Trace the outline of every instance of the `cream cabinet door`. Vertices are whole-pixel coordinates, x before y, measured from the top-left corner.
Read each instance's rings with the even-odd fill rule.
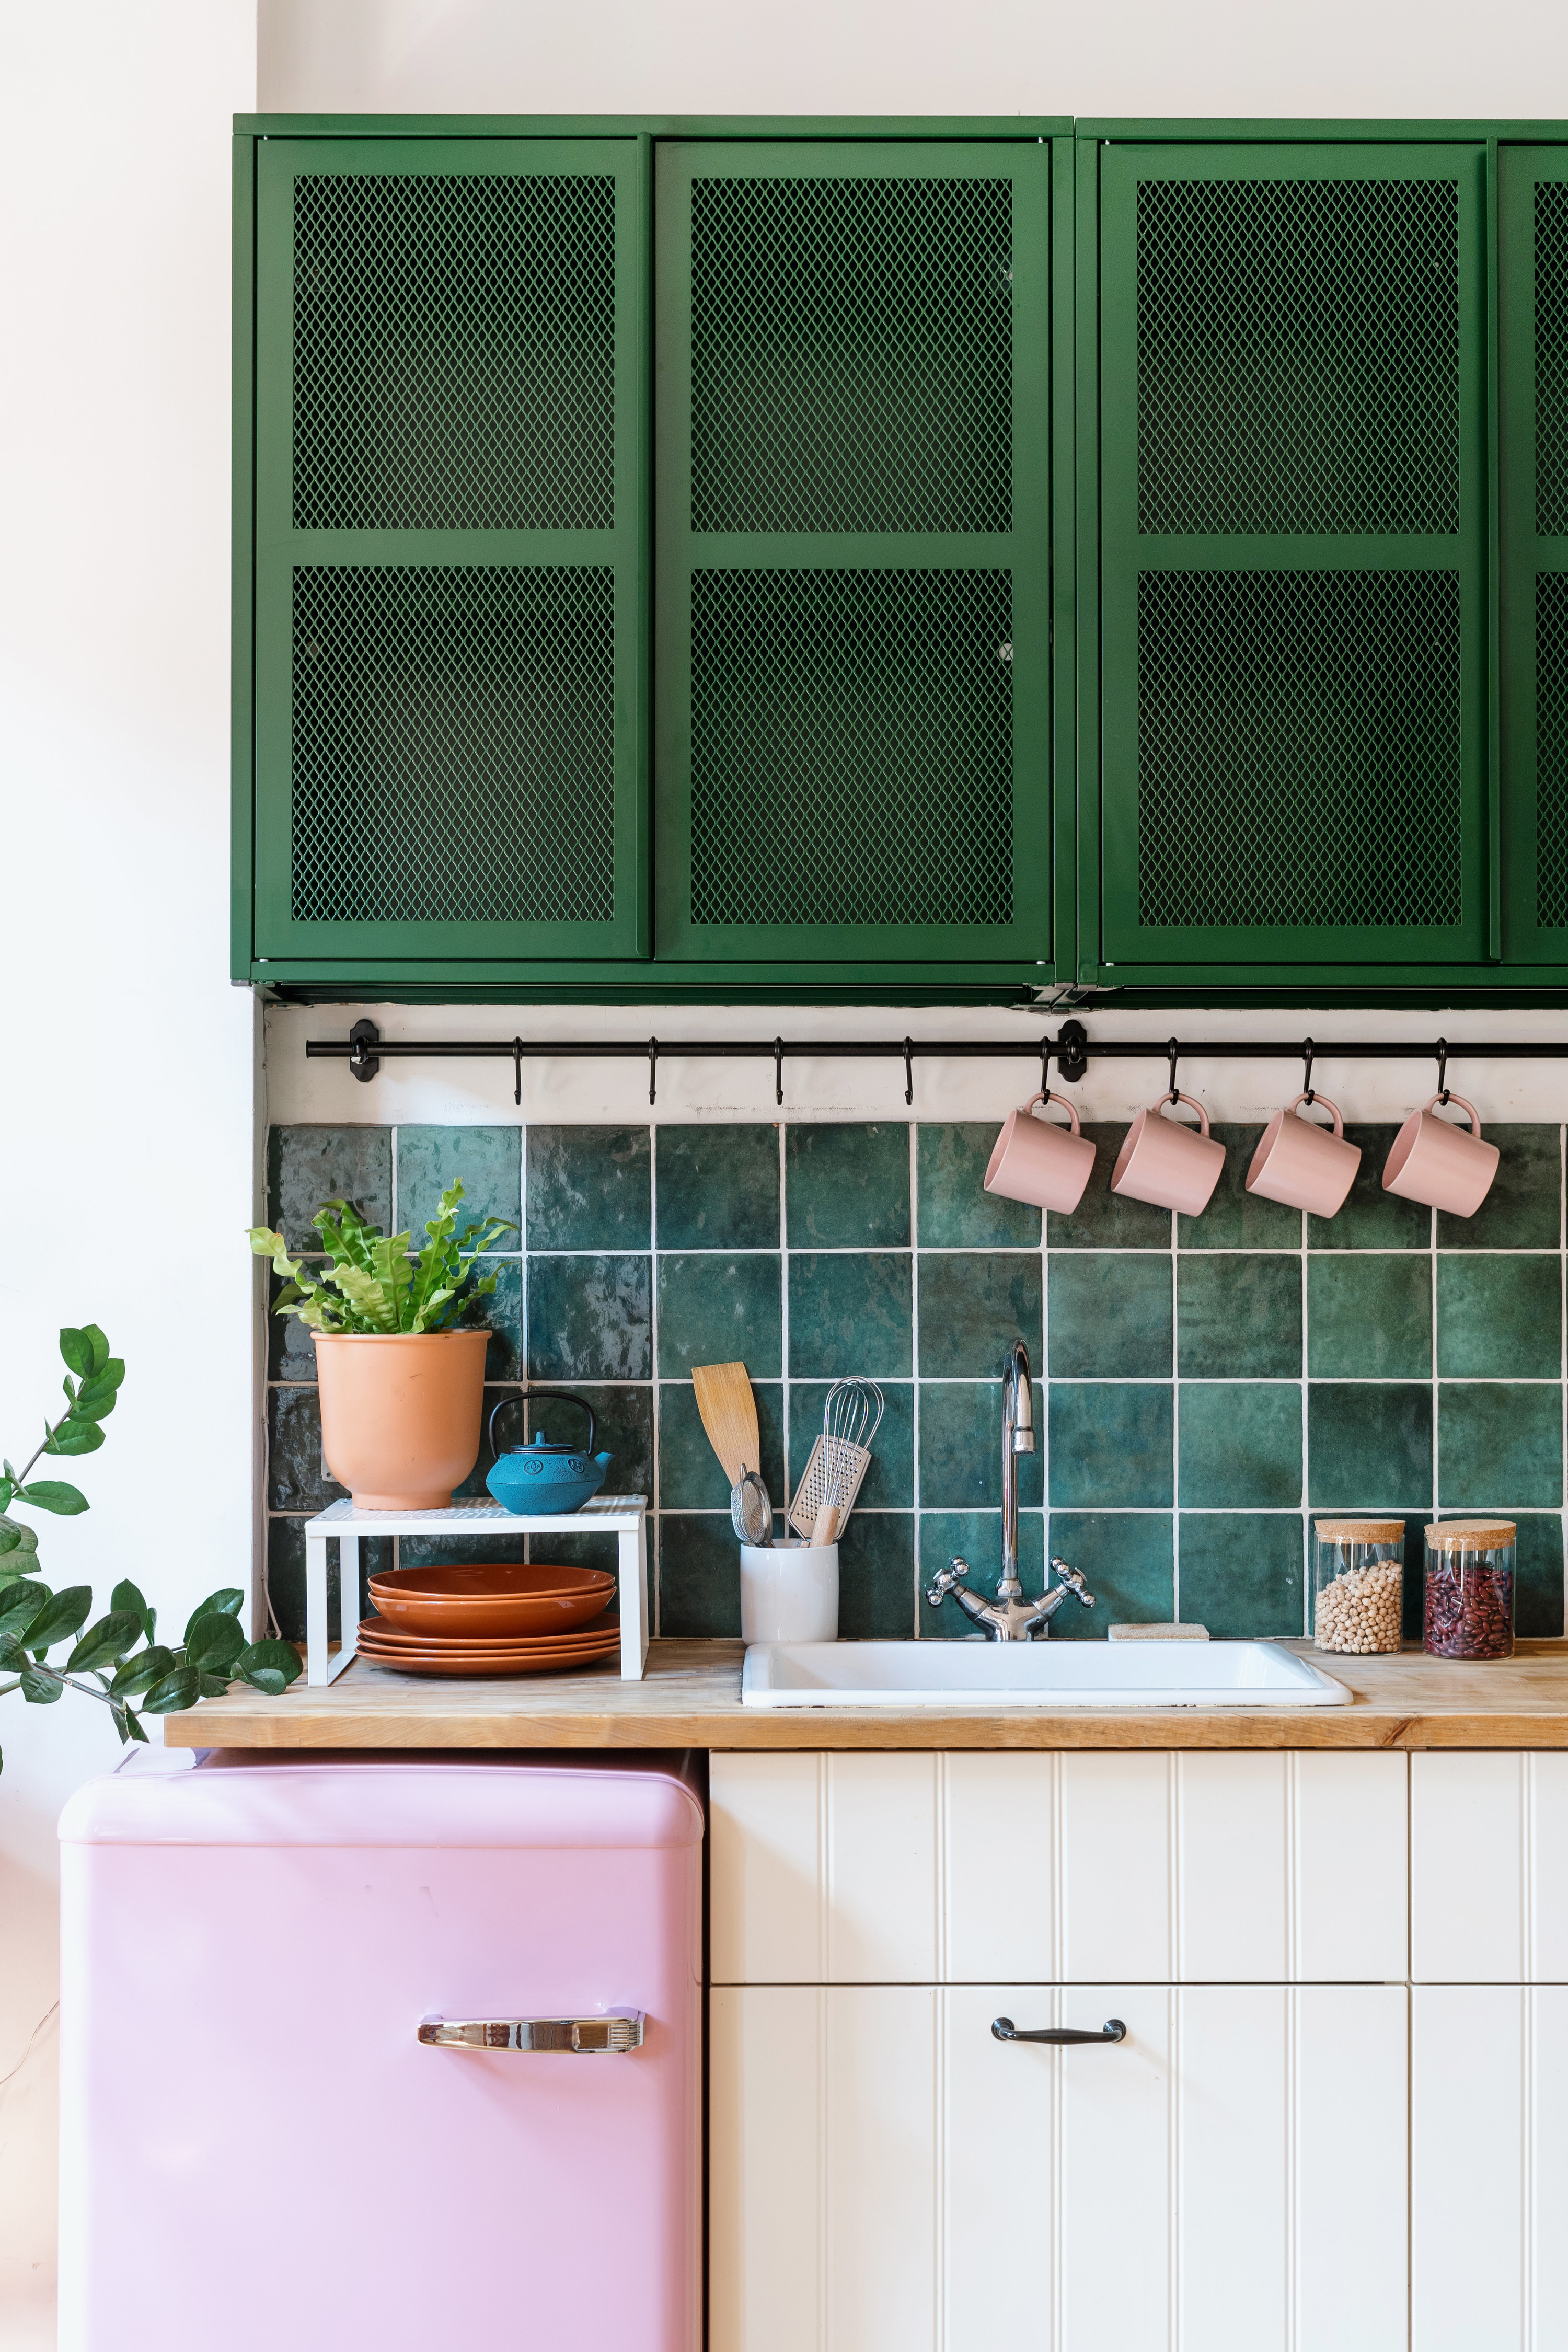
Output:
[[[1563,2352],[1568,2336],[1568,1987],[1516,1985],[1417,1986],[1413,1992],[1412,2083],[1412,2238],[1414,2352]]]
[[[1406,1991],[1401,1986],[1094,1985],[730,1987],[710,1995],[710,2318],[712,2352],[1400,2352],[1406,2340]],[[1021,2026],[1127,2024],[1124,2042],[1064,2047],[996,2042],[989,2028],[999,2013]]]
[[[1402,1981],[1407,1976],[1407,1760],[1403,1754],[1302,1751],[947,1753],[716,1753],[711,1759],[711,1977],[716,1983],[899,1983],[1141,1979],[1157,1982]]]
[[[1417,1982],[1502,1984],[1568,1982],[1568,1752],[1417,1753],[1411,1759],[1411,1974]]]

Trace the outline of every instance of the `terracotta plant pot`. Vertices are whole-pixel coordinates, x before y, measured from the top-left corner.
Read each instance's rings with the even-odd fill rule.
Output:
[[[315,1338],[323,1453],[332,1476],[349,1488],[356,1507],[380,1510],[437,1509],[450,1506],[453,1489],[471,1472],[479,1452],[485,1359],[489,1335],[481,1329],[381,1336],[316,1333]]]

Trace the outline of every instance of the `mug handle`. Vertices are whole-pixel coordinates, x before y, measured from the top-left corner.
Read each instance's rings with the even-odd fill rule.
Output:
[[[1035,1094],[1022,1108],[1020,1116],[1031,1116],[1037,1105],[1050,1102],[1059,1103],[1068,1111],[1070,1131],[1075,1137],[1080,1133],[1079,1115],[1075,1103],[1059,1094],[1047,1095],[1043,1092]],[[1042,1120],[1041,1124],[1049,1123]]]
[[[1329,1097],[1318,1091],[1313,1097],[1313,1106],[1321,1106],[1332,1114],[1332,1134],[1336,1139],[1343,1139],[1343,1119],[1340,1108]],[[1296,1097],[1288,1108],[1288,1115],[1296,1113],[1308,1099],[1306,1093],[1302,1092]]]
[[[1473,1103],[1454,1092],[1449,1092],[1447,1098],[1448,1102],[1459,1108],[1468,1118],[1473,1139],[1480,1139],[1482,1133],[1481,1123]],[[1443,1105],[1443,1096],[1439,1094],[1432,1097],[1425,1108],[1427,1113],[1431,1113]]]
[[[1152,1108],[1155,1111],[1163,1114],[1173,1102],[1186,1105],[1197,1112],[1200,1135],[1206,1139],[1210,1133],[1210,1124],[1207,1111],[1197,1099],[1179,1090],[1173,1095],[1163,1096]]]

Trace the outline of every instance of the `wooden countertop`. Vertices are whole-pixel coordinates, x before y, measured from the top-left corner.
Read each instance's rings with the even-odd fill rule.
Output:
[[[404,1748],[1568,1748],[1568,1642],[1522,1642],[1511,1661],[1470,1664],[1429,1659],[1415,1649],[1382,1658],[1325,1659],[1303,1641],[1287,1645],[1314,1658],[1355,1695],[1352,1707],[1119,1711],[1106,1714],[991,1709],[742,1708],[739,1695],[742,1643],[655,1642],[643,1682],[622,1682],[613,1663],[578,1675],[496,1680],[414,1679],[357,1660],[329,1687],[295,1685],[279,1700],[240,1689],[163,1719],[165,1741],[177,1747]]]

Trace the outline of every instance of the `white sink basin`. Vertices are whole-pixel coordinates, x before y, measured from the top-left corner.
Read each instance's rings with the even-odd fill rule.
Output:
[[[745,1652],[742,1703],[755,1706],[947,1707],[1028,1707],[1041,1709],[1190,1708],[1349,1705],[1352,1693],[1281,1643],[1266,1641],[1053,1641],[1002,1643],[939,1638],[915,1642],[872,1641],[753,1645]]]

